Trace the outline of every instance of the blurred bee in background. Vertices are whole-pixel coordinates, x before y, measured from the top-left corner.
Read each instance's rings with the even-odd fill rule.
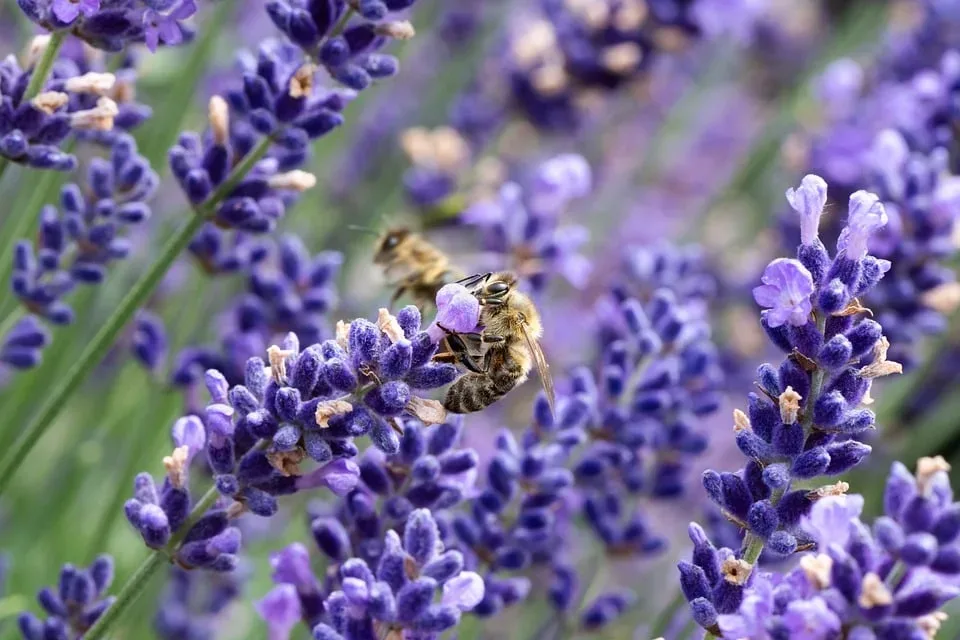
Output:
[[[394,291],[390,303],[391,307],[406,292],[421,310],[435,304],[436,294],[444,285],[457,280],[463,276],[451,263],[447,255],[419,234],[403,227],[389,229],[380,236],[374,258],[374,263],[383,267],[383,272]]]
[[[539,343],[543,330],[539,312],[530,298],[516,289],[517,277],[512,271],[474,275],[459,282],[471,290],[481,303],[480,318],[481,332],[473,334],[448,332],[447,341],[449,352],[438,354],[437,359],[460,362],[468,371],[448,388],[443,406],[452,413],[469,413],[481,410],[489,406],[526,380],[531,369],[536,366],[552,412],[554,410],[555,394],[550,370]]]

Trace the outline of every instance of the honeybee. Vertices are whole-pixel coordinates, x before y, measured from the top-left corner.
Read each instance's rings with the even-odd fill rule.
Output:
[[[390,302],[391,307],[405,293],[409,293],[414,302],[422,309],[435,303],[436,294],[444,285],[462,276],[452,265],[445,254],[419,234],[401,227],[387,230],[380,237],[374,259],[374,263],[383,267],[384,274],[395,289]]]
[[[552,413],[554,409],[555,393],[550,370],[539,343],[543,330],[539,313],[531,299],[516,289],[517,276],[510,272],[499,272],[472,276],[459,282],[470,289],[481,303],[480,320],[482,332],[473,334],[448,332],[446,341],[450,352],[437,355],[437,359],[460,362],[469,371],[448,387],[443,406],[452,413],[469,413],[485,409],[517,386],[525,382],[531,369],[536,366]]]

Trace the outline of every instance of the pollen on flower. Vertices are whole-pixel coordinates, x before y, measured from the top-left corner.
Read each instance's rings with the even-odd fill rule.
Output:
[[[960,304],[960,283],[956,282],[947,282],[933,288],[923,293],[920,297],[923,304],[943,314],[949,314],[956,310]]]
[[[645,20],[648,14],[648,8],[645,2],[641,0],[624,0],[617,9],[613,19],[613,25],[618,31],[629,32],[639,29]]]
[[[833,315],[842,317],[854,315],[861,313],[866,313],[872,316],[873,314],[872,310],[862,305],[862,304],[858,298],[854,298],[848,303],[846,307],[835,313]]]
[[[734,428],[734,432],[739,432],[752,429],[748,416],[740,409],[733,409]]]
[[[818,499],[833,496],[845,495],[849,489],[849,483],[842,481],[838,481],[837,483],[823,486],[809,492],[808,496]]]
[[[527,26],[524,30],[523,38],[515,38],[512,44],[512,54],[515,61],[524,66],[535,64],[542,57],[555,51],[557,44],[555,31],[549,22],[541,20]]]
[[[394,343],[405,337],[403,330],[399,324],[398,320],[385,308],[380,308],[378,312],[377,325],[380,330]]]
[[[802,398],[792,387],[788,386],[778,398],[781,418],[785,424],[792,424],[796,423]]]
[[[642,58],[642,51],[635,43],[627,42],[607,48],[602,55],[602,63],[604,67],[616,73],[626,73],[636,68]]]
[[[871,609],[877,606],[885,606],[893,603],[893,597],[889,590],[877,574],[871,572],[866,574],[863,578],[861,589],[861,593],[858,599],[858,604],[865,609]]]
[[[279,451],[268,453],[267,458],[270,464],[285,477],[298,476],[303,475],[298,465],[306,458],[306,453],[301,449],[296,449],[289,451]]]
[[[812,553],[804,556],[800,559],[800,566],[806,576],[812,585],[818,589],[827,589],[830,585],[830,580],[833,561],[829,555],[823,554],[812,555]]]
[[[608,4],[603,0],[565,0],[564,3],[568,10],[577,15],[590,28],[595,30],[606,26],[609,18],[610,8]]]
[[[349,343],[349,334],[350,324],[342,320],[338,320],[335,329],[335,340],[342,348],[347,348]]]
[[[315,419],[316,423],[320,428],[325,429],[329,427],[329,419],[336,415],[344,414],[353,410],[352,404],[344,400],[338,399],[336,400],[325,401],[318,404],[315,414]]]
[[[721,571],[726,581],[732,584],[740,586],[744,585],[749,578],[753,567],[750,563],[742,559],[731,558],[725,559],[721,567]]]
[[[413,38],[416,34],[414,27],[409,21],[395,21],[393,22],[381,23],[376,26],[376,30],[378,34],[400,40],[407,40]]]
[[[215,95],[210,98],[208,105],[208,117],[214,143],[221,146],[227,143],[229,136],[229,109],[225,100],[220,95]]]
[[[111,99],[105,96],[99,98],[94,108],[86,110],[77,111],[70,114],[71,118],[71,127],[78,129],[104,131],[109,131],[113,129],[114,122],[114,118],[118,115],[119,111],[117,104]]]
[[[105,73],[89,72],[81,76],[70,78],[65,82],[65,88],[68,92],[101,95],[107,95],[113,88],[116,82],[116,76],[111,73]]]
[[[314,187],[317,181],[316,176],[309,172],[301,170],[293,170],[288,172],[274,175],[267,179],[268,184],[271,188],[278,189],[290,190],[298,192],[303,192]]]
[[[69,96],[61,92],[51,91],[38,94],[32,101],[31,104],[48,115],[52,114],[69,102]]]
[[[189,454],[189,447],[185,445],[175,448],[170,456],[165,456],[162,461],[167,473],[167,477],[175,488],[183,488],[184,485],[185,475]]]
[[[51,35],[36,35],[30,42],[24,54],[23,66],[26,68],[32,68],[38,63],[50,42]]]
[[[415,395],[411,397],[406,406],[406,410],[417,418],[426,425],[440,424],[446,421],[447,417],[447,413],[442,404],[438,401],[430,399],[425,399]]]
[[[933,477],[942,472],[945,473],[950,471],[951,466],[943,457],[939,455],[934,457],[922,457],[918,459],[915,474],[917,486],[921,493],[925,493]]]
[[[531,76],[531,82],[540,94],[547,96],[556,95],[562,92],[568,86],[568,77],[566,72],[561,64],[546,64],[532,71]]]
[[[282,384],[286,379],[286,365],[285,361],[287,357],[293,355],[293,351],[282,349],[276,345],[272,345],[267,349],[268,359],[272,377],[277,383]]]
[[[299,67],[290,80],[288,90],[288,94],[294,98],[304,98],[309,97],[312,92],[314,84],[314,76],[317,69],[316,64],[308,63]]]
[[[941,628],[942,624],[950,617],[945,612],[937,611],[922,617],[916,620],[917,625],[926,635],[928,639],[933,640]]]
[[[889,341],[885,336],[881,336],[874,348],[874,361],[870,364],[862,368],[858,371],[858,375],[863,378],[871,379],[893,374],[901,374],[903,370],[902,364],[894,361],[887,360],[887,353],[890,347]]]

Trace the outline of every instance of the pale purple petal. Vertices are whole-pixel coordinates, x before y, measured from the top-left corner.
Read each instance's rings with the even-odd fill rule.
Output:
[[[458,333],[468,333],[476,331],[479,320],[480,312],[479,300],[465,287],[459,284],[451,283],[443,287],[437,294],[436,301],[438,311],[434,322],[426,331],[435,342],[439,342],[446,334],[445,330]]]
[[[823,212],[827,197],[827,183],[819,176],[809,174],[802,179],[800,186],[796,189],[791,188],[786,191],[786,198],[791,207],[800,215],[801,243],[805,245],[815,244],[818,238],[818,232],[819,220]]]
[[[177,420],[172,428],[172,438],[176,447],[180,447],[184,446],[188,447],[188,462],[199,452],[203,450],[206,442],[206,436],[204,426],[201,420],[196,415],[188,415]]]
[[[299,623],[302,616],[300,601],[295,586],[287,584],[282,584],[276,586],[254,605],[257,612],[267,623],[268,629],[268,640],[288,640],[294,627]]]
[[[177,22],[171,17],[165,17],[158,22],[157,26],[160,41],[167,45],[173,45],[180,44],[183,40],[183,34]]]
[[[577,289],[583,289],[587,286],[593,267],[592,263],[585,257],[579,254],[575,254],[564,257],[560,262],[557,268],[560,273],[571,285]]]
[[[829,496],[816,501],[811,509],[810,513],[803,517],[801,525],[804,530],[811,534],[817,542],[820,549],[824,549],[832,543],[844,547],[849,539],[851,522],[859,517],[862,512],[864,501],[862,496],[855,494],[846,494],[836,496]]]
[[[478,605],[484,597],[485,585],[483,579],[476,573],[469,571],[464,571],[444,584],[441,603],[454,606],[464,612],[470,611]]]
[[[80,12],[87,17],[91,16],[100,10],[100,0],[80,0],[79,5]]]
[[[170,17],[178,21],[186,20],[195,14],[197,10],[194,0],[183,0],[183,2],[170,13]]]
[[[356,486],[359,476],[359,467],[351,460],[341,458],[335,460],[304,475],[297,479],[297,487],[302,490],[325,487],[335,494],[342,497],[348,493]]]
[[[70,24],[77,19],[80,14],[81,10],[78,4],[70,0],[55,0],[51,8],[57,19],[66,24]]]
[[[367,585],[362,579],[351,577],[343,578],[342,585],[342,590],[348,601],[357,606],[364,606],[369,600],[369,590]]]
[[[808,600],[795,600],[789,603],[782,619],[790,640],[829,640],[837,636],[841,627],[841,622],[821,598],[815,598]]]
[[[893,129],[885,129],[877,134],[868,157],[872,170],[881,177],[890,196],[897,199],[903,195],[904,187],[904,166],[909,156],[909,146],[901,134]]]
[[[473,203],[469,206],[461,213],[460,220],[465,223],[486,227],[496,225],[503,221],[504,217],[504,211],[498,202],[490,200],[484,200]]]
[[[812,275],[798,260],[779,258],[773,261],[767,266],[761,279],[764,284],[753,289],[754,298],[760,306],[770,309],[765,316],[769,326],[776,327],[788,323],[795,326],[804,326],[808,321],[813,306],[810,298],[814,290]]]
[[[856,260],[861,259],[867,255],[869,238],[874,232],[886,225],[887,221],[887,215],[877,195],[860,189],[851,195],[849,203],[849,212],[847,225],[843,230],[838,241],[838,250],[845,251],[848,258]]]
[[[306,547],[300,543],[293,543],[288,546],[270,555],[270,563],[272,571],[271,578],[276,583],[293,585],[302,591],[309,591],[315,584],[315,578],[311,568],[309,553]]]

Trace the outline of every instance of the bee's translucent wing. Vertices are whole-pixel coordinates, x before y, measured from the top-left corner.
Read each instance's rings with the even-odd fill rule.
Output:
[[[525,324],[521,323],[521,331],[535,363],[552,414],[556,416],[555,409],[555,392],[554,385],[549,365],[547,362],[539,342],[530,335]]]

